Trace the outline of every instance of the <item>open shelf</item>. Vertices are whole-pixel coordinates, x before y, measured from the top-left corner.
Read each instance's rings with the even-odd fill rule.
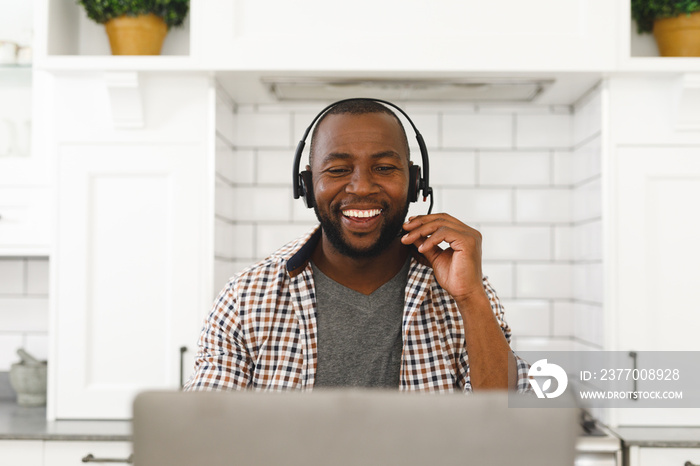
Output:
[[[44,6],[46,10],[42,16],[43,21],[47,22],[45,44],[42,44],[48,61],[53,57],[100,57],[111,56],[109,42],[103,25],[96,23],[88,18],[84,9],[73,0],[44,0]],[[171,28],[165,40],[160,57],[147,57],[152,60],[164,57],[190,57],[190,24],[189,15],[182,27]]]

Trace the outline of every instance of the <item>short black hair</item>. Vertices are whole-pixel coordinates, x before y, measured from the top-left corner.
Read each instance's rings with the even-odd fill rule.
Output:
[[[317,135],[318,128],[325,118],[330,115],[346,114],[355,115],[361,115],[375,113],[382,113],[390,115],[395,119],[398,124],[402,134],[406,152],[407,159],[410,160],[410,150],[405,130],[403,125],[400,120],[392,110],[386,106],[372,99],[354,99],[341,102],[331,108],[318,119],[312,133],[309,149],[309,162],[310,164],[313,156],[314,141]]]

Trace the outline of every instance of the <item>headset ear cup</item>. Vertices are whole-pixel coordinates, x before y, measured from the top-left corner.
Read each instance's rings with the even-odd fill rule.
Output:
[[[304,200],[305,204],[308,208],[313,208],[315,205],[315,200],[313,190],[312,177],[312,173],[308,170],[303,170],[299,175],[300,183],[302,190],[301,194]]]
[[[420,189],[420,179],[421,171],[419,166],[415,165],[411,165],[409,169],[409,185],[408,198],[409,202],[417,202],[418,198],[418,193]]]

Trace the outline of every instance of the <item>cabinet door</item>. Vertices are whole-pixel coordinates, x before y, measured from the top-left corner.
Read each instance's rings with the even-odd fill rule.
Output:
[[[43,459],[42,441],[38,440],[2,440],[0,443],[0,463],[4,466],[41,466]]]
[[[130,443],[116,441],[112,442],[102,441],[46,441],[44,444],[44,466],[76,466],[88,464],[102,464],[106,463],[129,464],[129,460],[132,450]]]
[[[689,464],[700,464],[700,448],[660,448],[630,447],[630,466],[683,466]]]
[[[610,283],[618,349],[644,351],[700,351],[700,344],[697,335],[700,319],[696,306],[700,301],[700,288],[698,284],[698,265],[700,261],[700,210],[697,206],[700,195],[700,147],[622,147],[618,149],[615,170],[615,198],[612,247],[615,275]],[[619,425],[697,425],[700,420],[700,409],[620,409]],[[638,390],[645,390],[644,383],[640,380]],[[644,361],[639,360],[640,367],[644,367]]]
[[[195,343],[201,317],[204,254],[202,233],[206,224],[204,169],[200,146],[196,144],[161,145],[151,144],[92,145],[69,144],[60,146],[58,165],[58,243],[56,249],[56,292],[53,327],[55,335],[51,394],[56,418],[122,419],[131,417],[131,402],[136,393],[144,389],[178,388],[180,376],[180,346]]]

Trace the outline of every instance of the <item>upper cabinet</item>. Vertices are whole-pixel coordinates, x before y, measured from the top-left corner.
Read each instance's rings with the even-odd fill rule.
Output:
[[[594,71],[614,67],[617,4],[608,0],[505,0],[497,3],[472,0],[415,1],[411,2],[359,0],[347,4],[317,0],[259,2],[254,0],[191,0],[189,19],[184,27],[172,29],[164,45],[163,55],[156,60],[131,57],[110,61],[109,66],[180,66],[217,70],[352,71],[466,71],[471,72]],[[42,63],[52,67],[85,66],[102,63],[109,50],[104,28],[88,19],[82,7],[71,0],[42,0],[38,21],[43,25],[37,46]],[[90,60],[74,60],[89,56]]]

